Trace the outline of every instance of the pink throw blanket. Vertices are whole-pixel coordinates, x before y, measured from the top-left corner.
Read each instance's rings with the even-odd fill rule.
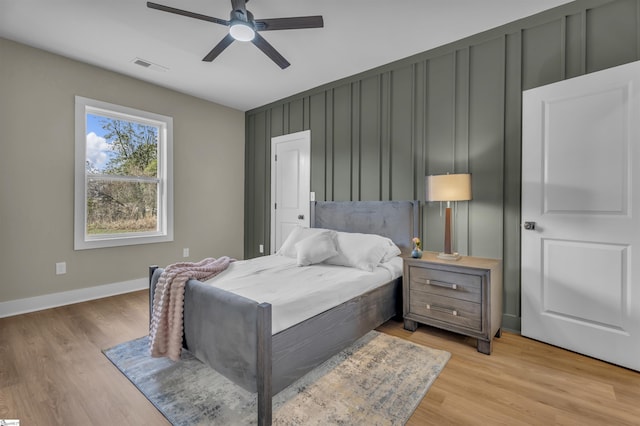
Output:
[[[188,262],[176,263],[168,266],[162,273],[156,285],[153,300],[153,311],[150,327],[150,352],[153,357],[161,357],[166,356],[175,361],[179,359],[182,347],[184,292],[186,282],[192,278],[204,281],[224,271],[234,259],[225,256],[218,259],[208,258],[196,263]]]

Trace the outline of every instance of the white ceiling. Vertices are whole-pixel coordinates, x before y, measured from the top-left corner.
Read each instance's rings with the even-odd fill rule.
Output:
[[[324,28],[313,29],[272,31],[261,33],[292,65],[283,71],[251,43],[235,42],[210,64],[201,60],[226,34],[227,27],[208,22],[146,8],[146,0],[0,0],[0,36],[234,108],[245,111],[323,84],[345,77],[469,36],[568,2],[568,0],[264,0],[251,0],[247,4],[255,19],[315,15],[324,16]],[[229,20],[230,0],[153,0],[157,3]],[[161,66],[166,70],[144,68],[133,63],[136,57]]]

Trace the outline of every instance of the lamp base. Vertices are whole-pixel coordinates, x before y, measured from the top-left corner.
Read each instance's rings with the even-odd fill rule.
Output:
[[[457,252],[455,253],[448,253],[440,252],[437,256],[437,258],[444,260],[453,261],[459,260],[461,257]]]

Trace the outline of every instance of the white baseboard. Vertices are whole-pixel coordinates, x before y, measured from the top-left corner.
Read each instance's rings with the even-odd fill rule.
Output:
[[[86,288],[15,300],[0,302],[0,318],[1,318],[67,305],[107,297],[130,292],[146,289],[148,288],[148,278],[141,278],[132,280]]]

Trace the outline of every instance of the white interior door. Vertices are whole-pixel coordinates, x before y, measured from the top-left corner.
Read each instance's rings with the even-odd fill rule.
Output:
[[[271,240],[270,249],[272,254],[277,251],[291,231],[297,225],[309,226],[310,220],[309,216],[310,210],[310,130],[295,133],[272,138],[271,147],[271,198],[272,202],[271,211]]]
[[[523,95],[522,212],[523,225],[521,258],[522,276],[522,335],[640,371],[640,205],[640,63],[636,62],[526,91]],[[535,222],[535,229],[528,229],[527,222]]]

